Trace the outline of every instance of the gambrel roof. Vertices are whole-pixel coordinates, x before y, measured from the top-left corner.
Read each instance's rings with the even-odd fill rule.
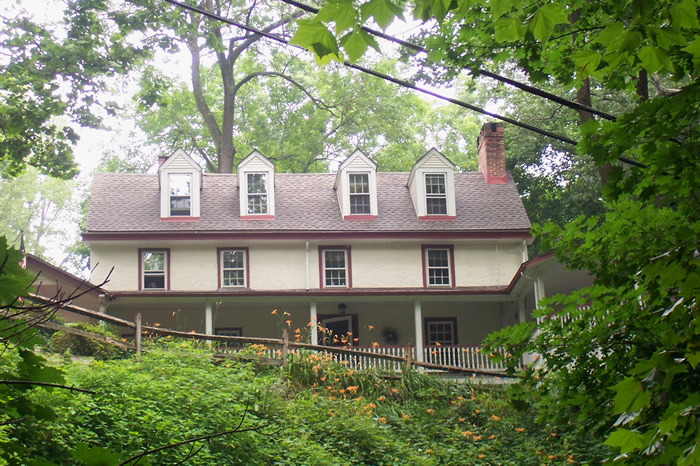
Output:
[[[343,220],[334,186],[336,175],[331,173],[307,174],[276,173],[275,188],[276,217],[272,220],[242,221],[239,214],[239,188],[237,175],[204,174],[202,179],[200,219],[186,221],[162,221],[160,214],[160,196],[157,175],[143,174],[95,174],[85,239],[98,238],[105,234],[167,232],[215,233],[254,232],[364,232],[368,233],[429,232],[449,232],[491,234],[497,236],[512,234],[529,238],[530,222],[510,174],[506,184],[487,184],[480,172],[454,173],[457,219],[448,221],[422,221],[418,219],[407,185],[409,173],[393,173],[379,172],[377,176],[378,215],[376,219],[364,221]]]

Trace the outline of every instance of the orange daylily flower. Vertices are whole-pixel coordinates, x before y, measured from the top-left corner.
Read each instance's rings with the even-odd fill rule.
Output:
[[[408,419],[411,417],[407,414],[405,414],[401,417],[404,419]]]
[[[396,393],[399,391],[395,388],[393,388],[391,389],[392,393]]]
[[[523,432],[526,430],[523,428],[515,428],[515,431],[519,432]]]
[[[434,413],[435,410],[431,408],[430,408],[426,410],[426,412],[431,414]]]
[[[368,329],[371,330],[375,329],[374,328],[374,326],[372,325],[368,325]]]
[[[495,437],[495,434],[491,434],[493,435],[489,436],[489,440],[495,439],[496,435]]]
[[[360,386],[348,386],[346,388],[348,392],[352,392],[356,391],[359,387]]]
[[[277,309],[274,309],[271,313],[271,315],[277,315],[278,313]]]
[[[458,422],[461,423],[465,421],[465,419],[460,417],[458,417]]]
[[[380,346],[378,342],[374,341],[376,342],[372,342],[372,347],[376,347],[375,348]]]
[[[377,401],[382,401],[386,399],[386,397],[385,396],[381,396],[377,398]]]
[[[495,415],[492,415],[491,418],[495,421],[499,421],[500,419],[501,418]]]
[[[478,441],[482,439],[482,436],[473,436],[473,440]]]
[[[478,454],[480,455],[477,455],[479,459],[480,457],[480,459],[484,458],[484,455],[483,454]]]
[[[385,417],[380,417],[379,420],[381,423],[386,424],[387,421]]]

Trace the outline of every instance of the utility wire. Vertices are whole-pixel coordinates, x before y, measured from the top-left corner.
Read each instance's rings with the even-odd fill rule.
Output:
[[[475,69],[469,68],[470,72],[475,75],[482,75],[507,84],[520,89],[524,91],[555,102],[570,108],[581,111],[585,111],[599,116],[605,119],[615,121],[616,117],[608,113],[564,98],[529,85],[483,69]],[[428,54],[428,50],[423,47],[366,27],[362,26],[362,30],[372,35],[402,46],[417,52]],[[310,13],[318,13],[319,9],[299,2],[295,0],[279,0],[284,3],[288,4]]]
[[[486,110],[459,100],[440,95],[427,89],[420,87],[413,83],[384,74],[347,61],[342,61],[345,66],[380,78],[454,104],[528,130],[575,146],[577,141],[557,134]],[[285,45],[289,45],[304,50],[303,48],[289,44],[288,40],[282,38],[273,34],[237,22],[197,7],[188,5],[176,0],[163,0],[175,6],[198,13],[209,18],[234,26],[249,32],[269,39]],[[619,157],[620,161],[642,168],[646,168],[646,165],[625,157]]]
[[[518,121],[508,117],[497,114],[459,100],[444,96],[424,88],[420,87],[413,83],[393,77],[347,61],[341,62],[347,67],[351,68],[417,91],[491,117],[571,145],[577,145],[576,141],[567,137],[524,123]],[[203,15],[209,18],[232,25],[247,31],[269,39],[285,45],[291,45],[288,41],[276,35],[237,22],[202,9],[198,7],[188,5],[176,0],[164,0],[167,2],[178,7],[186,9]],[[292,45],[302,50],[306,50],[301,47]]]

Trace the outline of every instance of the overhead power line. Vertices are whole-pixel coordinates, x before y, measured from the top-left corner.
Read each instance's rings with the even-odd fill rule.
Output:
[[[341,62],[347,67],[351,68],[417,91],[491,117],[545,136],[573,145],[578,144],[575,140],[513,119],[505,116],[490,112],[482,108],[459,100],[444,96],[424,88],[420,87],[413,83],[384,74],[359,65],[345,61]],[[209,18],[232,25],[239,28],[285,45],[292,46],[307,51],[300,47],[289,44],[288,40],[275,35],[232,20],[194,6],[188,5],[176,0],[164,0],[167,2],[178,7],[201,14]]]
[[[579,111],[585,111],[599,116],[605,119],[614,121],[616,117],[610,114],[582,104],[561,97],[529,85],[495,73],[482,69],[478,69],[468,68],[475,75],[482,75],[507,84],[527,92]],[[363,26],[362,30],[372,35],[402,46],[417,52],[428,54],[428,50],[421,46],[412,43]],[[284,3],[288,4],[310,13],[318,13],[319,9],[299,2],[295,0],[279,0]]]
[[[342,61],[345,66],[380,78],[454,104],[528,130],[572,145],[577,145],[576,141],[570,138],[506,117],[456,99],[450,98],[420,87],[413,83],[390,76],[347,61]],[[176,0],[163,0],[175,6],[194,12],[215,20],[225,23],[285,45],[291,46],[307,51],[301,47],[291,45],[288,40],[275,35],[232,20],[194,6],[187,5]],[[619,161],[645,169],[646,165],[624,157],[619,157]]]

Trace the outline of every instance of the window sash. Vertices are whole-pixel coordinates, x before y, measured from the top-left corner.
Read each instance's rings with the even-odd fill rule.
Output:
[[[350,210],[350,215],[363,214],[371,214],[370,194],[369,174],[365,173],[352,173],[348,175]]]
[[[167,271],[167,261],[166,252],[162,251],[143,251],[141,261],[142,259],[142,289],[166,289]]]
[[[347,250],[324,250],[324,266],[325,286],[330,287],[347,287]]]
[[[425,174],[425,181],[426,205],[426,215],[447,215],[447,204],[446,185],[445,174]]]
[[[245,250],[239,249],[241,250],[224,250],[220,252],[221,256],[221,283],[222,287],[246,287],[246,262]]]
[[[429,286],[451,286],[450,267],[450,255],[448,249],[426,249],[426,263]]]

